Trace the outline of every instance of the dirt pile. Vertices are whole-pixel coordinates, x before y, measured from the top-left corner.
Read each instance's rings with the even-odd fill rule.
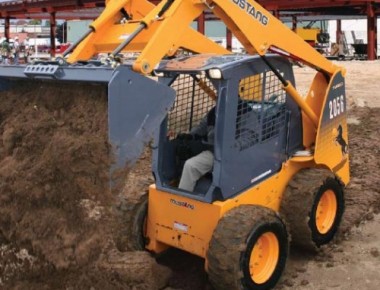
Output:
[[[361,221],[370,217],[375,213],[380,213],[380,154],[380,149],[379,145],[380,139],[380,108],[358,107],[353,107],[349,112],[349,151],[350,157],[351,179],[346,191],[346,211],[343,219],[343,223],[341,228],[343,232],[347,232],[352,226],[359,225]]]
[[[145,253],[119,253],[114,248],[112,236],[116,229],[112,207],[115,203],[115,197],[108,190],[108,172],[110,163],[107,133],[107,99],[105,86],[96,85],[83,87],[79,84],[57,84],[35,81],[19,81],[11,90],[0,92],[0,204],[0,287],[20,289],[65,289],[128,289],[134,285],[142,285],[140,289],[157,289],[158,282],[152,271],[158,272],[163,277],[168,277],[167,270],[161,268]],[[125,267],[120,266],[123,259]]]

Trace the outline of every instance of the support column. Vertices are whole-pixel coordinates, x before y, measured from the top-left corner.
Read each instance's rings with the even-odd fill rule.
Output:
[[[377,57],[377,51],[376,53],[377,47],[377,21],[374,8],[372,4],[369,1],[367,4],[367,37],[368,41],[367,46],[367,59],[370,60],[375,60]]]
[[[343,37],[342,26],[342,20],[340,19],[337,20],[336,33],[336,46],[332,47],[331,52],[332,55],[337,56],[343,56],[346,54],[347,50],[345,42],[345,38]]]
[[[296,32],[297,26],[297,17],[296,16],[292,16],[292,29],[295,33]]]
[[[56,32],[56,12],[51,12],[50,15],[50,55],[51,57],[55,57],[56,45],[55,46]]]
[[[201,34],[205,34],[205,16],[204,12],[198,17],[197,22],[197,28],[198,32],[203,33]]]
[[[10,18],[8,15],[5,19],[4,35],[8,43],[9,43],[10,35]]]
[[[337,19],[339,20],[336,20],[336,43],[338,44],[340,43],[340,39],[342,34],[342,23],[341,19]]]
[[[274,11],[273,9],[273,15],[277,18],[278,18],[279,20],[280,16],[279,10],[275,9]]]
[[[230,51],[232,51],[232,35],[231,31],[227,28],[226,29],[226,48]]]

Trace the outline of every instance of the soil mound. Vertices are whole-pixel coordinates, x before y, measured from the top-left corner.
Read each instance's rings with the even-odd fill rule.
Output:
[[[118,253],[114,248],[112,236],[115,229],[112,207],[117,199],[108,191],[110,156],[107,133],[107,102],[106,87],[100,85],[64,84],[24,80],[16,82],[11,90],[0,92],[1,105],[0,110],[0,241],[2,245],[0,249],[0,287],[20,289],[60,289],[126,289],[141,282],[145,285],[143,289],[156,289],[157,282],[151,273],[145,280],[137,277],[136,272],[150,271],[157,263],[145,253]],[[114,267],[115,260],[133,261],[121,266]]]

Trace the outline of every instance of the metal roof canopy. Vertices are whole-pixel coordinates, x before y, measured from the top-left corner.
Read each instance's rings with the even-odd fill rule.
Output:
[[[285,0],[280,1],[266,0],[258,0],[258,2],[268,10],[275,11],[288,11],[313,13],[321,15],[367,15],[367,5],[372,5],[374,10],[375,14],[380,14],[380,0],[369,0],[365,1],[361,0],[319,0],[317,1],[313,0],[309,1],[303,0]],[[4,2],[0,2],[0,17],[15,17],[20,18],[25,15],[30,16],[31,14],[46,13],[64,11],[71,11],[81,9],[100,7],[104,7],[106,1],[102,0],[62,0],[58,1],[54,0],[11,0]],[[159,3],[159,0],[150,0],[154,3]]]
[[[306,15],[313,16],[316,20],[318,16],[329,15],[338,19],[342,17],[351,15],[355,18],[361,15],[367,17],[368,51],[368,59],[376,59],[377,35],[377,23],[376,19],[380,12],[380,0],[365,1],[361,0],[332,0],[328,1],[322,0],[289,0],[285,1],[263,0],[257,1],[268,10],[273,11],[274,15],[281,18],[281,15],[288,15],[292,12],[294,18],[297,14],[301,17]],[[31,18],[50,19],[51,29],[51,40],[55,40],[55,27],[57,18],[62,17],[61,19],[90,19],[98,13],[94,11],[93,14],[74,11],[78,9],[84,9],[100,7],[104,7],[106,1],[102,0],[62,0],[58,1],[54,0],[13,0],[15,1],[0,2],[0,18],[5,18],[5,34],[8,39],[9,37],[10,18]],[[198,20],[198,30],[204,33],[204,22],[207,16],[202,15]],[[227,39],[231,39],[231,34],[227,32]],[[150,0],[155,3],[161,2],[156,0]],[[341,27],[339,19],[338,21],[338,28]],[[52,41],[53,47],[56,41]],[[226,43],[232,44],[231,40]],[[341,34],[341,31],[336,32]]]
[[[105,0],[62,0],[58,1],[54,0],[16,0],[14,1],[8,1],[0,3],[0,17],[3,18],[9,17],[14,18],[27,18],[34,14],[49,13],[55,12],[66,11],[71,11],[79,9],[83,9],[101,7],[105,6]],[[46,18],[49,18],[48,14]]]
[[[322,14],[349,15],[366,14],[366,6],[369,4],[376,6],[377,12],[380,12],[380,0],[317,0],[319,1],[313,0],[310,1],[302,0],[275,1],[271,0],[259,0],[258,2],[268,10],[293,11],[303,11],[318,12]]]

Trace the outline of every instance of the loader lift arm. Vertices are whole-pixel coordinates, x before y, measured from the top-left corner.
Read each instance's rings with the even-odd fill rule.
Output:
[[[122,50],[125,52],[146,52],[148,61],[138,61],[144,69],[134,69],[139,72],[146,73],[151,72],[154,68],[153,64],[157,64],[165,55],[173,56],[179,48],[183,48],[189,51],[200,53],[211,53],[226,54],[230,52],[212,41],[190,27],[189,24],[194,19],[182,18],[182,15],[176,15],[176,24],[172,24],[169,30],[166,28],[162,29],[162,24],[167,22],[167,19],[172,17],[162,15],[172,6],[174,0],[163,1],[156,6],[147,0],[123,0],[119,1],[111,0],[107,0],[105,8],[101,14],[94,22],[90,24],[89,29],[78,41],[73,44],[64,52],[64,56],[69,55],[67,59],[68,63],[74,63],[78,61],[86,61],[98,53],[112,53],[115,55]],[[117,51],[120,45],[126,46]],[[180,30],[177,29],[177,25],[181,26]],[[133,39],[133,41],[128,41],[128,39]],[[157,37],[160,41],[156,41]]]
[[[206,10],[210,10],[225,23],[227,27],[238,39],[249,54],[259,54],[276,74],[276,70],[265,59],[265,53],[273,52],[301,62],[323,73],[328,80],[338,71],[344,72],[342,68],[335,65],[324,57],[255,1],[247,0],[164,0],[156,6],[144,0],[130,0],[118,1],[108,0],[106,8],[98,19],[90,25],[91,30],[86,38],[78,46],[68,58],[69,62],[88,59],[97,52],[108,51],[114,51],[111,55],[123,51],[133,51],[140,52],[138,57],[133,63],[133,70],[140,73],[149,74],[165,55],[173,56],[180,47],[196,53],[211,53],[224,54],[229,52],[189,27],[191,22],[198,17]],[[315,127],[317,127],[319,118],[291,84],[279,74],[277,74],[283,84],[285,89],[296,101]],[[122,24],[114,24],[126,13],[133,17]],[[135,18],[142,15],[140,19]]]
[[[68,59],[71,62],[89,59],[93,54],[104,51],[110,52],[124,39],[135,31],[142,23],[144,28],[123,50],[128,51],[142,52],[134,63],[133,67],[136,72],[150,73],[159,61],[166,55],[172,55],[180,47],[199,53],[205,52],[216,53],[228,53],[228,51],[210,41],[204,36],[189,28],[192,21],[201,15],[205,10],[209,10],[222,20],[228,28],[238,39],[249,54],[257,53],[263,56],[268,52],[278,53],[302,62],[329,75],[341,69],[325,58],[312,48],[306,44],[303,40],[255,1],[247,0],[164,0],[156,6],[145,0],[125,0],[121,1],[107,0],[105,10],[90,26],[89,34]],[[115,23],[124,17],[125,13],[132,17],[124,23]],[[150,69],[144,71],[144,67]]]

